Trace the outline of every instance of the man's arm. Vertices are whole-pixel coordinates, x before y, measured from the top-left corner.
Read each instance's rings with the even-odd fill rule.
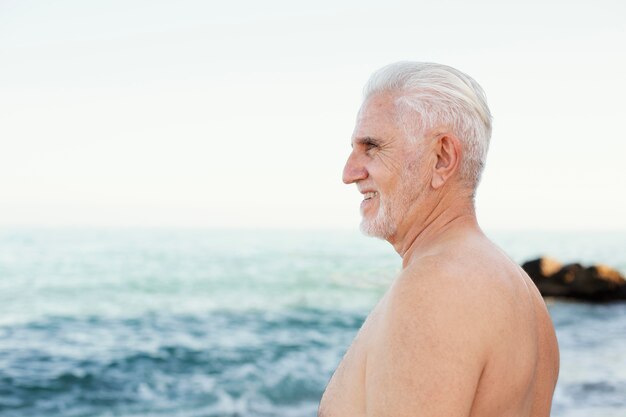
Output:
[[[381,322],[381,333],[373,345],[367,360],[366,375],[366,408],[368,417],[453,417],[469,415],[478,383],[488,357],[488,319],[484,297],[479,286],[471,282],[471,277],[461,275],[436,268],[422,268],[403,273],[390,289],[388,301]]]

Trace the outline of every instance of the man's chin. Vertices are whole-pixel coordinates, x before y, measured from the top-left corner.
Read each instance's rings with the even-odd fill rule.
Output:
[[[371,237],[379,238],[385,240],[392,236],[395,232],[394,228],[386,222],[378,218],[371,220],[363,218],[360,224],[360,231],[365,235]]]

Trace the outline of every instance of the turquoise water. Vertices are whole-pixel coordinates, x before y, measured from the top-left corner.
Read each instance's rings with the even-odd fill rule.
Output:
[[[59,416],[314,416],[324,386],[370,309],[398,271],[400,260],[387,244],[347,232],[208,231],[125,230],[0,230],[0,415],[8,417]],[[626,416],[626,303],[602,305],[548,301],[561,347],[561,374],[554,401],[553,415],[559,417]],[[518,263],[545,252],[566,261],[604,262],[626,272],[626,233],[497,233],[492,236]]]

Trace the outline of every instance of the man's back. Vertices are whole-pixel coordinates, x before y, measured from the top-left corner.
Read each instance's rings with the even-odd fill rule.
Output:
[[[319,415],[323,417],[342,416],[423,416],[538,417],[549,416],[552,396],[558,373],[558,347],[553,327],[543,300],[532,282],[524,272],[480,233],[458,235],[408,263],[368,318],[331,380],[321,403]]]

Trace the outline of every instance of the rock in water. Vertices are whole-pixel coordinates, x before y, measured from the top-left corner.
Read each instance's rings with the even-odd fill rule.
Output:
[[[522,266],[537,286],[543,296],[574,298],[589,301],[603,301],[626,300],[626,279],[616,270],[605,265],[597,265],[586,267],[577,263],[563,265],[551,258],[544,257],[525,262]]]

